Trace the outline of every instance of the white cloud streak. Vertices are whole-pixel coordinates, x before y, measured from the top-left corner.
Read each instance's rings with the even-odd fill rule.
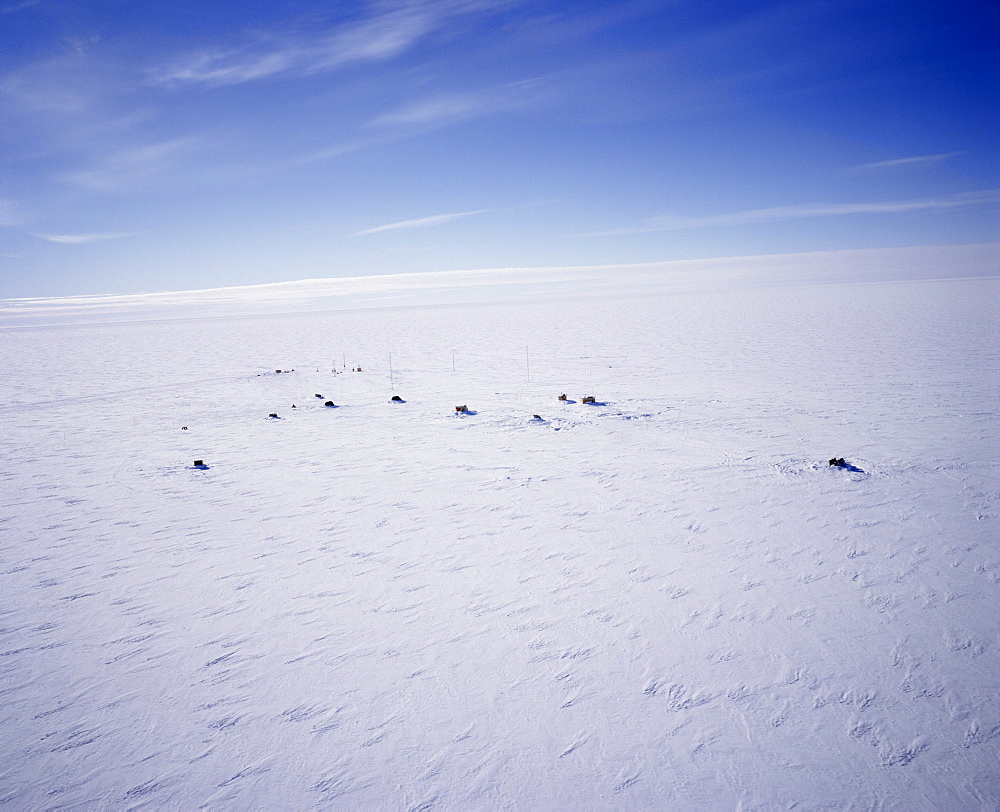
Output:
[[[461,218],[486,213],[488,209],[437,215],[387,224],[357,232],[352,236],[359,237],[394,230],[435,226]]]
[[[853,168],[861,170],[892,167],[919,164],[932,164],[963,154],[965,151],[957,151],[947,153],[908,157],[864,164]]]
[[[379,116],[370,122],[370,126],[401,126],[414,125],[419,126],[463,120],[476,116],[486,107],[487,100],[484,96],[471,93],[442,95],[417,101],[409,104],[396,111]]]
[[[301,166],[400,141],[410,137],[415,132],[425,132],[475,118],[528,107],[538,102],[547,91],[544,77],[511,83],[497,88],[489,88],[460,93],[438,94],[414,101],[372,119],[364,125],[365,133],[371,133],[370,137],[333,145],[307,154],[288,162],[288,167]]]
[[[24,0],[24,2],[17,3],[0,9],[0,14],[8,14],[18,12],[33,7],[38,6],[42,0]]]
[[[536,102],[540,98],[546,84],[546,78],[532,78],[495,87],[459,93],[439,94],[414,101],[392,112],[386,113],[371,120],[368,126],[377,127],[416,127],[441,126],[480,116],[527,107]]]
[[[332,70],[353,62],[387,60],[406,51],[454,16],[481,8],[481,4],[465,2],[410,2],[380,14],[316,34],[304,35],[261,35],[256,44],[244,48],[222,49],[190,55],[169,66],[160,67],[149,72],[149,81],[154,84],[167,85],[199,84],[209,86],[235,85],[285,75],[308,75]]]
[[[53,234],[33,233],[34,236],[52,243],[71,245],[83,244],[95,242],[114,240],[135,236],[141,232],[122,232],[118,233],[90,234],[64,234],[66,235]]]
[[[894,214],[925,210],[942,210],[966,207],[1000,201],[1000,190],[987,190],[980,192],[965,193],[944,198],[910,201],[788,206],[759,209],[733,213],[700,217],[684,217],[669,215],[652,218],[637,226],[589,233],[583,236],[613,236],[708,227],[718,227],[748,225],[794,219],[851,215],[875,215]]]
[[[117,152],[103,157],[92,167],[70,172],[63,175],[64,180],[93,190],[110,191],[133,185],[150,176],[164,171],[175,165],[177,158],[194,146],[196,139],[189,137],[184,137]]]

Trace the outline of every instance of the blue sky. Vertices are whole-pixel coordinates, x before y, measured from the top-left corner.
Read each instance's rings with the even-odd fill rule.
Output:
[[[707,257],[993,241],[1000,237],[997,114],[1000,11],[988,2],[798,0],[794,2],[459,0],[415,2],[194,2],[190,0],[0,0],[0,298],[180,290],[317,278],[462,269],[650,262]]]

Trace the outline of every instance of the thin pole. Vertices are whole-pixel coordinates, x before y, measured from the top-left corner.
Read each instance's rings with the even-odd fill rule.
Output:
[[[390,387],[392,391],[394,389],[393,376],[393,371],[391,359],[391,352],[388,356],[389,367],[390,377]]]
[[[455,353],[453,350],[452,354],[453,368],[453,372],[457,371],[456,370],[455,361]]]
[[[530,364],[529,351],[528,346],[525,347],[526,357],[526,366],[527,380],[529,383],[531,379],[530,376]]]

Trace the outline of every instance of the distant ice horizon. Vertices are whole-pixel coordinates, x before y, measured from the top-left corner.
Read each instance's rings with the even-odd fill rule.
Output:
[[[56,297],[0,298],[0,330],[15,327],[238,316],[499,302],[665,293],[693,293],[735,288],[812,284],[871,283],[993,277],[1000,275],[1000,242],[732,256],[640,263],[453,270],[305,279],[252,285],[126,294],[93,294]]]

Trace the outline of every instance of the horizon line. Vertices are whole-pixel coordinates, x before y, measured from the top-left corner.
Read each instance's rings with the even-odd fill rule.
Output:
[[[911,251],[921,249],[942,249],[968,247],[1000,247],[1000,241],[926,244],[872,248],[854,248],[774,253],[722,255],[697,258],[657,260],[643,262],[564,265],[500,266],[485,268],[456,268],[440,270],[393,272],[348,276],[313,277],[284,281],[175,290],[139,291],[124,293],[82,293],[44,296],[0,297],[0,303],[36,303],[90,299],[102,300],[178,296],[186,294],[202,294],[247,291],[331,282],[349,283],[361,280],[386,280],[396,278],[407,279],[417,277],[481,274],[556,271],[570,272],[620,268],[635,269],[669,265],[761,259],[783,257],[830,256],[839,254]]]

